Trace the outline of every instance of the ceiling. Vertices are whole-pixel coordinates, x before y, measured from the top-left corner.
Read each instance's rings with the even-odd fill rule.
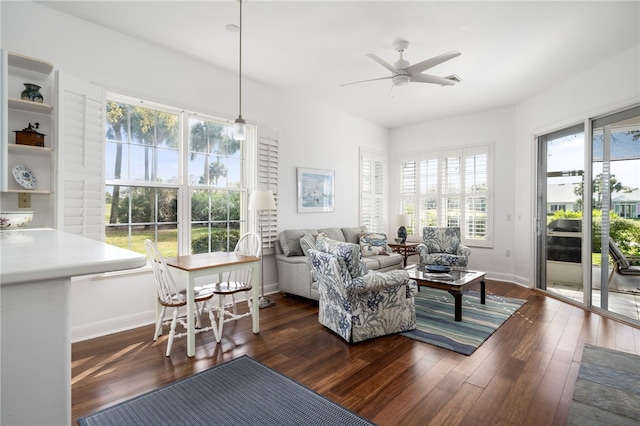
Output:
[[[244,0],[243,5],[243,77],[288,92],[312,98],[353,115],[393,128],[424,121],[514,105],[574,75],[640,43],[640,1],[501,2],[365,1],[284,1]],[[167,48],[235,73],[238,69],[238,33],[227,30],[225,26],[239,22],[239,2],[232,0],[222,1],[41,1],[44,5],[111,29]],[[392,43],[400,38],[411,42],[403,57],[412,64],[452,50],[461,51],[460,56],[430,69],[427,73],[442,76],[457,74],[463,81],[454,86],[414,83],[396,88],[390,97],[390,79],[342,87],[343,83],[388,76],[390,72],[364,54],[372,53],[392,64],[399,58]],[[251,93],[244,91],[243,99],[250,98]]]

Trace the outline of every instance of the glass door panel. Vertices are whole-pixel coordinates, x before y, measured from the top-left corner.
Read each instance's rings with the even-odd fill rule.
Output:
[[[583,124],[539,137],[538,188],[538,241],[537,260],[539,273],[538,286],[560,296],[583,302],[582,245],[582,201],[585,142]]]
[[[640,257],[640,106],[612,115],[594,120],[592,128],[592,168],[593,172],[592,195],[592,277],[592,306],[600,308],[635,321],[639,321],[640,285],[640,274],[632,272]]]

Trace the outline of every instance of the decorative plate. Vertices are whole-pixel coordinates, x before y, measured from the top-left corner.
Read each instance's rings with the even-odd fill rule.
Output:
[[[25,165],[15,165],[13,169],[13,175],[18,184],[19,184],[26,189],[36,189],[37,185],[37,180],[34,173]]]
[[[449,272],[451,271],[451,267],[442,265],[427,265],[426,267],[429,272],[443,272],[441,273]]]

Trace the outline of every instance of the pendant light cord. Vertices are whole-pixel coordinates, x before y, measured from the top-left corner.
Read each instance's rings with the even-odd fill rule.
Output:
[[[241,118],[242,106],[242,0],[238,0],[240,4],[240,8],[239,31],[239,115]]]

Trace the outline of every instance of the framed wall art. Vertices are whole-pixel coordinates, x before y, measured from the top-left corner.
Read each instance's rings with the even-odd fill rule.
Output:
[[[334,212],[334,171],[304,168],[297,168],[297,169],[297,189],[298,213],[325,212]]]

